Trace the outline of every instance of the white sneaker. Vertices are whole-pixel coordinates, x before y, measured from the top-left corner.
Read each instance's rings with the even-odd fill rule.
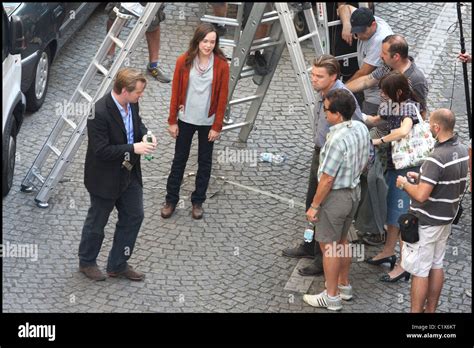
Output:
[[[338,287],[340,294],[341,299],[347,301],[352,299],[353,295],[353,292],[352,287],[350,284],[346,286],[342,285],[338,285]]]
[[[344,300],[348,301],[352,299],[353,295],[353,292],[352,287],[350,284],[346,286],[342,285],[338,285],[338,287],[340,294],[341,299]],[[326,289],[327,287],[327,283],[325,281],[324,285]]]
[[[334,299],[330,299],[327,294],[325,289],[322,293],[314,295],[310,295],[306,294],[303,296],[303,300],[310,305],[314,307],[325,308],[329,310],[338,311],[342,309],[342,301],[339,295]]]

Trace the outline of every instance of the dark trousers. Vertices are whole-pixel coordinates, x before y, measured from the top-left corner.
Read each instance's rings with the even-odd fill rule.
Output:
[[[143,191],[141,186],[135,173],[131,174],[131,182],[118,199],[106,199],[90,194],[91,204],[83,227],[81,240],[78,253],[81,267],[96,266],[96,259],[100,251],[104,237],[104,229],[108,221],[111,212],[115,206],[118,212],[118,219],[113,240],[113,244],[108,257],[107,272],[121,272],[125,270],[127,265],[127,260],[131,257],[139,230],[144,219],[143,198]]]
[[[307,192],[306,199],[306,210],[308,210],[311,205],[318,186],[318,175],[317,177],[319,165],[320,149],[319,147],[315,147],[313,153],[311,166],[309,179]],[[313,234],[313,241],[310,243],[314,243],[315,256],[321,254],[319,243],[315,240]]]
[[[195,182],[195,190],[190,197],[193,204],[202,204],[206,198],[206,194],[210,178],[212,166],[212,155],[214,142],[208,142],[208,136],[211,126],[199,126],[191,124],[178,120],[179,131],[175,146],[175,153],[169,177],[167,183],[167,190],[166,201],[176,205],[179,201],[179,193],[185,169],[189,155],[194,134],[197,130],[198,134],[198,169]]]

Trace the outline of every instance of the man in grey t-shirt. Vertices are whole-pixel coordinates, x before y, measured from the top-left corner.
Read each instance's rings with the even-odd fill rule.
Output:
[[[377,86],[378,82],[387,74],[393,70],[398,71],[406,76],[415,97],[411,99],[417,99],[420,104],[420,113],[425,116],[427,109],[428,85],[427,81],[423,73],[416,65],[412,57],[409,56],[409,48],[406,40],[402,35],[394,34],[386,37],[382,42],[381,58],[384,64],[376,69],[371,73],[360,77],[347,83],[347,88],[353,92],[357,92],[369,88]]]
[[[360,8],[354,10],[351,16],[351,23],[352,27],[351,31],[358,40],[357,52],[358,56],[359,69],[348,82],[352,81],[362,76],[370,74],[377,68],[384,64],[380,56],[381,52],[382,40],[387,36],[393,34],[393,32],[389,25],[382,19],[373,15],[371,11],[367,8]],[[372,87],[364,90],[364,103],[362,109],[364,113],[373,115],[377,112],[380,101],[380,95],[378,87]]]

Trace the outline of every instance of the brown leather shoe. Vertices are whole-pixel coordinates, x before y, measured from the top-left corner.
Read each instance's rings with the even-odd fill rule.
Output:
[[[98,267],[99,266],[89,266],[87,267],[79,267],[79,271],[84,274],[90,279],[97,281],[102,281],[106,279],[106,277],[103,272],[100,271]]]
[[[201,219],[203,216],[204,210],[203,212],[202,204],[193,204],[192,211],[192,217],[195,219]]]
[[[164,218],[170,218],[174,211],[175,211],[176,205],[168,202],[166,202],[161,210],[161,216]]]
[[[124,271],[120,272],[107,272],[108,277],[124,277],[134,281],[140,281],[144,280],[145,276],[143,273],[136,271],[129,265],[127,265],[127,267]]]

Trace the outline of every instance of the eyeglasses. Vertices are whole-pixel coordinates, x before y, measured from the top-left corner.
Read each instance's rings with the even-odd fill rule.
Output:
[[[323,108],[324,112],[329,112],[327,111],[332,112],[334,112],[330,109],[332,108],[326,108],[324,105]]]

